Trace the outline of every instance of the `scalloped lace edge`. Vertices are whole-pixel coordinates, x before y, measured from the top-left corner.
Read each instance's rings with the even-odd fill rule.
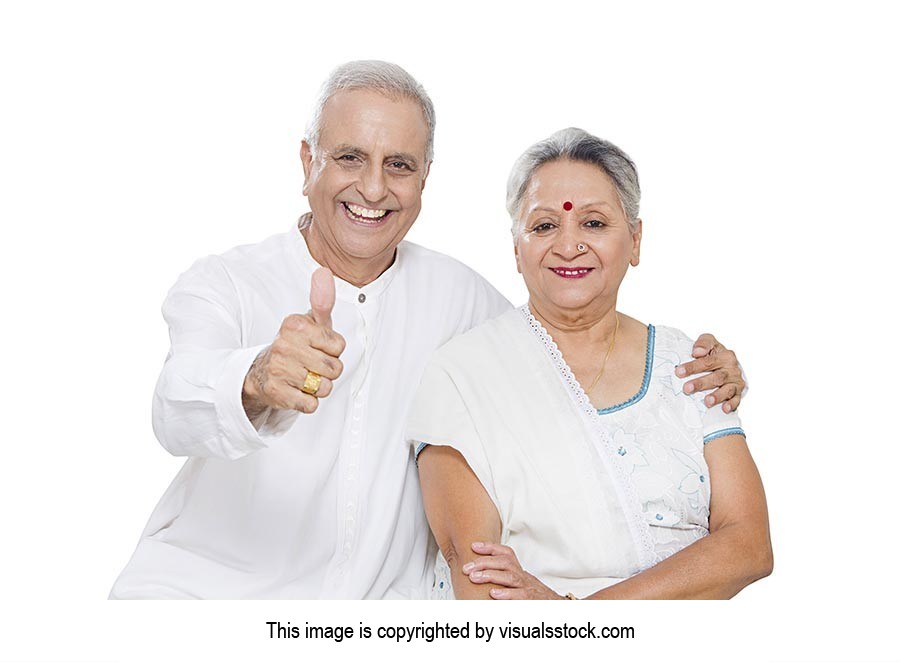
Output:
[[[524,320],[549,356],[566,390],[575,403],[591,436],[595,448],[609,473],[617,492],[620,504],[623,509],[638,556],[638,561],[641,571],[653,566],[660,560],[649,526],[644,518],[642,505],[633,482],[627,475],[622,464],[616,457],[611,437],[605,429],[599,415],[563,357],[556,343],[543,326],[534,316],[527,304],[519,307]]]

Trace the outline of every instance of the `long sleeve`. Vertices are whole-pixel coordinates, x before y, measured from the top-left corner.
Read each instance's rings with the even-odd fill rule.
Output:
[[[297,413],[267,411],[251,423],[244,410],[241,399],[244,378],[254,359],[266,345],[244,347],[242,306],[233,282],[221,260],[213,256],[197,261],[191,269],[180,277],[167,296],[162,311],[169,328],[171,347],[156,387],[153,403],[153,429],[162,446],[174,455],[235,459],[265,447],[267,437],[283,433],[296,419]]]
[[[341,357],[343,372],[313,415],[272,409],[249,421],[240,401],[246,372],[259,352],[272,342],[285,316],[308,310],[311,276],[319,266],[309,253],[302,234],[293,225],[288,232],[199,261],[177,280],[162,308],[170,330],[171,348],[156,389],[153,414],[155,431],[162,445],[174,454],[190,456],[155,508],[133,556],[113,588],[112,597],[293,598],[425,598],[433,576],[428,564],[429,535],[414,465],[402,437],[416,383],[431,353],[449,338],[508,303],[476,274],[455,260],[411,244],[401,243],[394,264],[377,279],[361,288],[335,278],[336,301],[332,314],[334,329],[348,341]]]

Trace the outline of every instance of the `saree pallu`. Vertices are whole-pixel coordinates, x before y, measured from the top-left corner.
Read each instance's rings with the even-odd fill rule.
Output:
[[[654,348],[654,328],[649,326],[646,376],[640,393],[616,409],[615,416],[603,416],[590,402],[553,341],[526,306],[507,313],[451,340],[435,353],[427,367],[411,411],[406,438],[417,448],[425,444],[450,446],[461,453],[495,505],[501,519],[501,543],[514,548],[523,568],[557,592],[583,597],[648,568],[708,533],[709,475],[703,456],[703,438],[709,431],[740,430],[737,416],[707,413],[701,399],[680,394],[681,380],[674,377],[674,366],[690,357],[691,342],[676,330],[660,327],[660,343]],[[449,573],[439,554],[435,598],[449,590]]]

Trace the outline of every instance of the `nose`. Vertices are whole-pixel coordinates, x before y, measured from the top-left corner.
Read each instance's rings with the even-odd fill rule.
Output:
[[[357,187],[359,192],[367,203],[376,203],[384,199],[387,195],[387,185],[384,172],[380,164],[368,163],[363,169]]]
[[[567,260],[572,260],[576,258],[584,252],[578,248],[579,244],[586,243],[581,235],[580,225],[571,223],[563,223],[555,236],[555,240],[553,246],[554,253]]]

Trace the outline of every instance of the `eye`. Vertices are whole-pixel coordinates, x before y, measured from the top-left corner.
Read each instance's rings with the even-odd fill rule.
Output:
[[[387,168],[392,172],[399,175],[409,174],[415,172],[415,168],[407,162],[399,160],[387,162]]]
[[[531,228],[530,232],[539,235],[545,235],[550,233],[556,227],[553,223],[547,222],[542,222]]]
[[[358,155],[350,153],[346,153],[348,154],[343,154],[336,157],[337,161],[343,164],[355,164],[360,162],[360,159]]]
[[[594,229],[601,229],[607,225],[601,220],[597,219],[592,219],[587,221],[586,221],[584,225],[589,228]]]

